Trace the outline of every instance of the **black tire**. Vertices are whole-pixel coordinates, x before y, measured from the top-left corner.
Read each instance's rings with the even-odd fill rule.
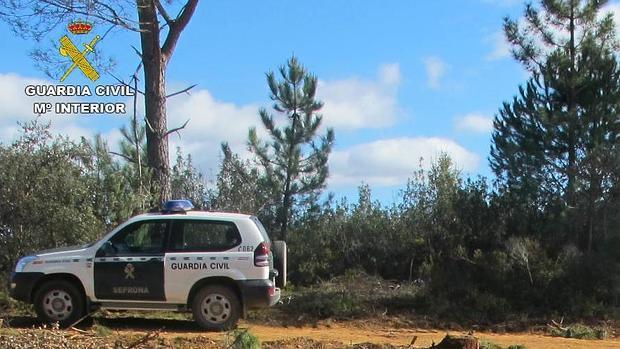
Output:
[[[85,300],[83,295],[75,285],[67,281],[60,280],[46,282],[38,288],[34,298],[34,308],[40,320],[45,323],[53,323],[58,322],[60,327],[64,328],[73,324],[85,315]]]
[[[274,249],[275,263],[275,269],[278,270],[278,276],[276,276],[276,287],[283,288],[287,285],[287,247],[285,241],[273,241],[272,245]]]
[[[196,322],[203,328],[208,330],[223,331],[232,329],[236,326],[241,314],[241,303],[236,293],[226,286],[213,285],[204,287],[197,293],[192,302],[192,311]]]

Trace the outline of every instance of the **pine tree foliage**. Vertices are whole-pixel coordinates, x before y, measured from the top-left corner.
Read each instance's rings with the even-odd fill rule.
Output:
[[[194,205],[196,207],[200,209],[208,206],[210,195],[206,182],[202,174],[194,165],[190,154],[184,157],[180,147],[178,147],[176,161],[172,169],[171,183],[172,197],[176,199],[186,199],[191,201]]]
[[[132,186],[139,196],[141,201],[140,206],[143,210],[151,206],[156,197],[155,193],[159,191],[152,179],[152,169],[147,165],[146,136],[146,126],[138,123],[137,118],[133,117],[130,121],[129,126],[123,125],[120,130],[122,138],[119,143],[120,153],[111,152],[112,154],[120,156],[128,164],[122,169],[126,172],[126,176],[130,181]]]
[[[223,142],[222,147],[223,158],[220,169],[216,179],[217,197],[214,203],[214,208],[225,211],[237,212],[264,215],[273,204],[270,200],[268,188],[266,184],[266,179],[260,174],[259,169],[248,160],[242,160],[238,154],[233,153],[228,144]]]
[[[323,119],[321,115],[317,114],[324,104],[316,99],[317,77],[311,74],[298,62],[297,58],[293,56],[279,71],[281,80],[277,80],[276,76],[272,71],[266,75],[273,103],[273,108],[278,117],[261,108],[259,114],[263,125],[268,133],[270,140],[265,142],[259,139],[256,128],[250,128],[248,145],[251,152],[255,154],[263,170],[268,185],[277,201],[277,217],[281,238],[285,239],[294,206],[299,202],[300,198],[320,191],[324,188],[328,173],[327,161],[334,141],[334,132],[330,127],[322,137],[317,135]],[[280,120],[284,125],[278,126]]]
[[[618,103],[620,99],[620,74],[616,57],[617,44],[612,15],[602,13],[606,1],[590,0],[542,0],[540,10],[531,5],[526,6],[524,23],[506,18],[504,26],[506,37],[513,46],[513,54],[531,73],[531,77],[511,102],[505,102],[495,119],[490,160],[491,166],[506,190],[517,198],[515,202],[529,209],[539,210],[558,204],[563,205],[569,210],[576,208],[589,212],[589,216],[572,215],[573,221],[568,223],[568,230],[589,226],[586,230],[574,232],[582,245],[591,249],[597,202],[601,202],[612,190],[617,172],[617,158],[620,130],[618,119]]]
[[[92,195],[97,212],[97,216],[101,218],[107,229],[122,223],[138,209],[144,209],[143,201],[139,191],[135,189],[132,182],[133,174],[131,165],[121,163],[114,160],[110,151],[107,142],[98,133],[91,142],[87,142],[91,156],[88,164],[92,172],[91,176],[93,183],[94,190]]]

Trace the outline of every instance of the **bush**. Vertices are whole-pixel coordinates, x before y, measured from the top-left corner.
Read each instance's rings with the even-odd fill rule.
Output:
[[[484,341],[480,343],[480,349],[503,349],[502,347],[497,344],[494,343],[489,341]]]
[[[93,327],[93,329],[95,333],[98,337],[106,337],[111,335],[112,333],[112,331],[107,327],[103,325],[99,324],[95,324]]]
[[[231,335],[233,338],[232,344],[227,348],[240,349],[261,349],[261,344],[259,338],[255,335],[251,333],[248,329],[239,329],[234,331],[233,331]]]
[[[317,285],[313,287],[299,289],[293,292],[289,299],[281,307],[286,313],[294,317],[307,316],[313,319],[340,318],[352,318],[364,316],[374,316],[380,314],[410,312],[420,303],[418,297],[419,287],[412,284],[402,284],[367,275],[360,271],[349,271],[345,275]]]
[[[332,317],[345,318],[351,317],[362,314],[364,308],[362,303],[358,296],[344,290],[323,290],[318,288],[304,290],[294,295],[290,303],[283,306],[286,312],[293,314],[300,314],[307,315],[313,318],[324,319]]]
[[[550,332],[552,336],[580,339],[606,339],[608,335],[608,331],[604,328],[600,327],[591,327],[581,324],[571,324],[566,329],[556,328],[552,328]]]

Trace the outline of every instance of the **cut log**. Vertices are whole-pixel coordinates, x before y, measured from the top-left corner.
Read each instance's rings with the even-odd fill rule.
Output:
[[[438,344],[430,348],[435,349],[479,349],[479,342],[477,338],[470,335],[458,336],[446,335],[442,341]]]

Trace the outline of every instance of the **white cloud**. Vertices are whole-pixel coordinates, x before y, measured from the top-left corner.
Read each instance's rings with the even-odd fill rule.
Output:
[[[398,87],[401,80],[400,66],[396,63],[380,66],[377,80],[367,80],[356,78],[351,78],[340,80],[320,80],[317,89],[317,98],[325,103],[321,112],[324,117],[324,125],[343,130],[350,130],[366,128],[382,128],[392,126],[397,118],[399,110],[397,100]]]
[[[434,89],[439,89],[441,86],[441,81],[447,69],[446,63],[440,58],[435,56],[430,56],[432,57],[427,57],[424,61],[427,77],[427,82],[428,86]]]
[[[169,136],[171,160],[175,158],[176,146],[181,146],[185,154],[192,154],[197,165],[205,172],[218,169],[220,158],[220,142],[227,141],[233,150],[245,157],[249,156],[246,145],[248,130],[251,126],[256,126],[260,136],[264,138],[265,133],[258,116],[259,103],[251,103],[240,105],[217,100],[208,90],[191,90],[189,95],[178,95],[168,101],[167,111],[169,128],[177,127],[190,120],[185,129]],[[375,79],[347,78],[349,79],[320,81],[318,97],[326,103],[323,112],[325,124],[340,129],[352,129],[388,127],[394,124],[398,114],[397,92],[401,79],[400,66],[396,63],[383,65],[379,68]],[[70,100],[74,101],[78,98],[45,97],[27,97],[23,91],[27,84],[54,84],[50,81],[33,79],[13,74],[0,74],[0,142],[8,143],[17,136],[19,128],[16,122],[33,119],[32,102],[56,102]],[[97,126],[87,117],[69,117],[49,114],[42,119],[52,121],[52,132],[68,135],[72,138],[91,137],[97,132]],[[119,131],[114,129],[103,135],[114,148],[120,139]],[[139,115],[143,115],[143,101],[139,100]]]
[[[387,86],[397,86],[400,84],[401,78],[400,65],[397,63],[391,63],[389,64],[385,64],[380,67],[379,72],[380,82]]]
[[[204,172],[217,171],[221,155],[220,146],[223,141],[228,142],[233,151],[244,157],[248,156],[246,146],[248,131],[251,126],[257,126],[261,123],[258,114],[259,106],[254,104],[238,105],[216,100],[209,91],[204,89],[195,91],[188,95],[179,95],[169,100],[167,112],[169,129],[181,126],[189,119],[187,126],[177,134],[169,135],[171,159],[176,157],[176,147],[180,146],[184,154],[191,154],[195,162]],[[257,127],[260,136],[264,136],[263,127]]]
[[[170,135],[170,155],[173,162],[176,156],[176,146],[181,146],[185,155],[190,153],[204,172],[219,167],[220,145],[222,141],[228,141],[235,151],[247,157],[246,144],[248,130],[250,126],[259,124],[258,105],[249,104],[240,106],[215,100],[207,90],[199,90],[187,95],[180,95],[169,100],[168,107],[168,128],[180,127],[187,119],[191,119],[186,128],[179,133]],[[50,81],[25,77],[14,74],[0,74],[0,136],[0,143],[9,144],[18,136],[19,128],[17,123],[35,119],[32,102],[50,102],[77,101],[80,97],[27,97],[24,91],[26,85],[49,85],[55,83]],[[69,116],[50,113],[40,117],[43,122],[51,121],[51,133],[65,135],[77,141],[82,137],[91,138],[99,131],[92,118],[113,117],[117,116]],[[116,127],[102,134],[112,149],[116,149],[122,136]],[[140,97],[139,104],[139,115],[143,115],[143,101]],[[265,135],[261,127],[258,127],[259,135]],[[91,100],[97,100],[94,95]]]
[[[12,73],[0,74],[0,118],[0,142],[8,144],[18,136],[20,128],[17,122],[25,122],[34,119],[33,103],[77,102],[83,97],[58,97],[49,96],[41,97],[25,95],[25,89],[27,85],[51,85],[56,84],[48,80],[25,77]],[[51,122],[51,133],[65,135],[74,140],[78,140],[82,137],[91,138],[97,131],[91,128],[89,118],[107,116],[74,116],[60,115],[50,112],[39,117],[42,122]],[[103,134],[111,146],[115,146],[121,136],[117,129]]]
[[[48,102],[52,98],[39,98],[26,96],[24,90],[27,85],[49,84],[49,82],[42,80],[22,77],[16,74],[8,73],[10,74],[0,74],[0,104],[2,107],[0,110],[0,122],[4,127],[9,123],[15,124],[15,121],[32,118],[33,114],[33,102]]]
[[[470,113],[463,116],[457,117],[455,120],[455,126],[457,130],[462,131],[478,133],[489,133],[493,128],[493,120],[491,117],[478,113]]]
[[[504,34],[503,31],[497,31],[488,37],[486,40],[488,42],[493,46],[493,50],[485,57],[487,61],[493,61],[511,57],[511,47]]]
[[[347,149],[334,151],[329,160],[331,176],[329,180],[331,185],[356,185],[363,181],[371,185],[386,186],[393,186],[402,185],[420,165],[420,158],[425,159],[422,163],[423,167],[427,168],[432,160],[436,158],[440,153],[445,152],[452,158],[458,168],[468,171],[476,170],[479,165],[479,157],[450,139],[431,137],[418,137],[414,138],[398,138],[381,140],[353,146]]]

